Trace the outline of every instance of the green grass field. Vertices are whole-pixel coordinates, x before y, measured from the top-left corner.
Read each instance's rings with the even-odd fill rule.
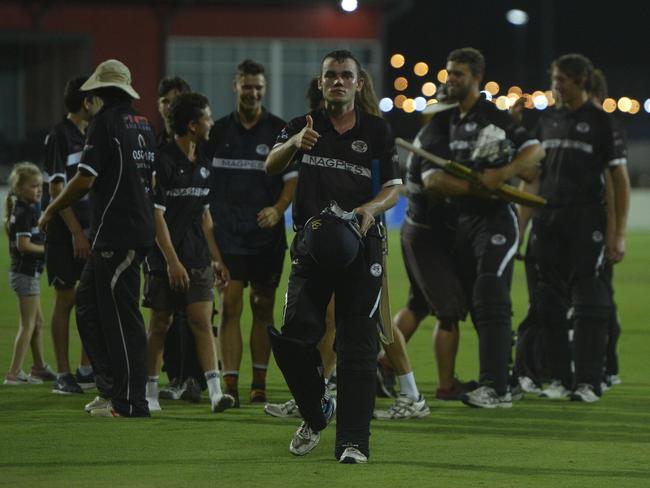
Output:
[[[260,408],[243,404],[241,409],[218,414],[209,413],[209,401],[196,405],[179,402],[163,402],[163,411],[149,420],[91,418],[81,410],[92,394],[64,398],[50,393],[50,386],[0,387],[0,486],[95,486],[291,486],[366,486],[513,487],[536,486],[571,487],[650,486],[650,379],[648,375],[650,351],[650,232],[629,235],[627,259],[616,268],[616,290],[623,330],[620,342],[622,384],[609,391],[599,403],[590,405],[527,398],[508,410],[489,411],[430,400],[431,416],[419,420],[373,422],[370,464],[363,466],[338,465],[333,458],[334,427],[323,432],[320,446],[305,458],[293,458],[287,448],[298,422],[267,417]],[[408,346],[419,387],[427,398],[433,399],[437,377],[429,343],[434,321],[428,318]],[[11,349],[17,326],[16,298],[3,277],[0,307],[0,361],[3,376],[10,362]],[[404,304],[408,286],[399,253],[399,234],[391,232],[391,301],[394,312]],[[477,343],[472,325],[464,323],[457,371],[465,379],[477,377]],[[516,325],[523,316],[527,301],[522,267],[518,266],[513,287]],[[270,369],[270,400],[285,401],[289,394],[273,364]],[[240,383],[244,399],[251,378],[249,357],[245,357]],[[51,294],[43,279],[42,303],[47,325],[51,311]],[[78,364],[79,341],[73,331],[72,364]],[[49,328],[46,324],[46,358],[53,363]],[[6,239],[2,238],[0,261],[3,270],[7,265]],[[381,399],[377,404],[384,408],[391,402]],[[32,357],[28,357],[23,368],[29,369]],[[276,307],[276,321],[281,315],[281,306]],[[244,315],[243,324],[249,324],[249,314]],[[284,282],[277,297],[284,295]]]

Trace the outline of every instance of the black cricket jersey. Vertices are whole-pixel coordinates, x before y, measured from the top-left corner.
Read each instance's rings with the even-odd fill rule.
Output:
[[[626,163],[624,142],[617,142],[611,116],[590,102],[586,102],[573,113],[565,108],[553,108],[545,111],[538,122],[537,134],[546,153],[541,165],[540,195],[548,200],[548,208],[597,203],[603,203],[605,185],[604,172],[607,167]]]
[[[35,276],[43,271],[43,255],[39,255],[31,253],[23,253],[18,250],[17,245],[17,240],[19,236],[28,236],[33,244],[44,244],[44,236],[38,229],[38,220],[41,213],[39,204],[29,204],[20,200],[16,199],[9,220],[9,237],[10,243],[11,271],[31,276]]]
[[[215,236],[221,251],[226,254],[252,255],[286,248],[284,215],[277,225],[269,229],[261,229],[257,222],[257,214],[264,208],[272,206],[278,201],[284,185],[287,180],[297,177],[297,171],[288,169],[279,175],[271,176],[267,175],[264,168],[265,159],[286,122],[263,109],[260,120],[248,130],[241,124],[239,115],[236,111],[216,122],[211,131],[210,140],[204,150],[211,159],[212,169],[212,190],[210,200],[210,207],[215,226]]]
[[[153,219],[152,184],[152,169],[154,164],[156,143],[154,131],[147,118],[139,114],[131,105],[130,101],[120,101],[103,107],[91,123],[88,129],[86,145],[79,163],[79,171],[86,175],[92,175],[96,177],[91,193],[91,240],[93,249],[133,249],[153,246],[155,234]]]
[[[309,218],[320,213],[334,199],[344,210],[349,211],[371,200],[379,189],[372,186],[387,187],[402,183],[398,166],[398,158],[390,127],[385,120],[356,108],[356,125],[341,135],[336,131],[325,109],[321,109],[310,113],[313,120],[313,127],[321,136],[312,150],[308,152],[297,151],[292,162],[298,167],[299,175],[293,205],[293,219],[295,228],[301,228]],[[285,143],[291,137],[302,130],[306,124],[306,115],[292,120],[283,130],[277,140],[277,144]],[[374,176],[376,184],[372,185]]]
[[[420,226],[429,226],[440,218],[445,204],[442,200],[435,201],[425,190],[423,184],[423,178],[432,171],[441,170],[429,161],[410,152],[406,162],[405,184],[407,192],[407,200],[406,219],[409,223]],[[413,141],[414,145],[443,158],[450,159],[449,140],[449,122],[452,110],[448,109],[433,115],[432,119],[420,130]]]
[[[527,130],[515,121],[508,112],[499,110],[495,105],[481,97],[467,113],[461,118],[460,107],[451,108],[449,145],[452,160],[479,172],[488,168],[495,168],[508,164],[518,152],[533,144],[539,144],[538,140]],[[463,210],[482,212],[505,205],[505,202],[470,196],[453,198]]]
[[[164,211],[164,216],[174,248],[180,261],[186,269],[201,268],[209,266],[211,262],[206,240],[202,228],[202,217],[205,209],[209,208],[210,178],[209,160],[198,156],[193,164],[183,152],[174,140],[162,147],[158,153],[155,168],[154,207]],[[160,249],[155,245],[146,260],[148,270],[156,272],[166,271],[167,264]]]
[[[54,127],[45,140],[44,169],[47,176],[46,183],[61,182],[66,184],[73,178],[77,171],[77,167],[81,157],[85,142],[85,136],[72,121],[66,118]],[[61,217],[57,214],[48,225],[46,239],[48,243],[69,243],[71,239],[70,231]],[[73,211],[82,228],[87,231],[90,225],[89,195],[86,195],[72,206]]]

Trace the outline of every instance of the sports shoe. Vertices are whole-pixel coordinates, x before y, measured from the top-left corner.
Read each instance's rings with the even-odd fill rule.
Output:
[[[196,379],[192,377],[188,377],[183,384],[180,399],[194,403],[199,403],[201,399],[201,389],[200,385]]]
[[[403,419],[420,418],[428,416],[430,414],[430,410],[421,393],[417,401],[412,399],[405,395],[400,394],[393,404],[386,410],[375,410],[373,416],[379,420],[390,420]]]
[[[397,394],[395,389],[396,381],[395,371],[385,366],[378,360],[377,365],[376,373],[377,379],[377,396],[385,398],[396,398]]]
[[[463,382],[457,378],[454,378],[454,382],[452,388],[446,389],[441,388],[437,388],[436,393],[436,399],[444,401],[455,401],[460,400],[461,395],[467,392],[472,391],[479,387],[478,383],[474,381]]]
[[[344,451],[339,459],[339,463],[346,464],[364,464],[368,462],[368,458],[356,447],[347,447]]]
[[[266,390],[262,388],[252,388],[250,392],[250,404],[266,404],[267,401]]]
[[[522,392],[535,394],[539,396],[542,392],[541,388],[529,377],[525,376],[519,376],[518,381],[519,385],[523,391]]]
[[[269,403],[265,404],[264,408],[264,412],[268,415],[275,417],[283,418],[296,417],[300,418],[301,415],[296,402],[293,398],[284,403],[278,404]]]
[[[234,389],[226,388],[225,394],[229,395],[230,396],[234,399],[234,403],[233,408],[240,408],[240,404],[239,395],[238,389]]]
[[[76,394],[83,394],[83,390],[80,385],[76,382],[75,377],[70,373],[66,373],[61,375],[60,375],[54,383],[52,390],[52,393],[65,395]]]
[[[480,386],[480,387],[470,392],[464,393],[461,397],[461,401],[467,405],[472,407],[493,409],[494,408],[508,408],[512,407],[512,400],[511,393],[507,392],[505,395],[499,396],[494,388],[487,386]]]
[[[619,385],[623,382],[622,381],[619,375],[615,374],[611,374],[613,375],[608,375],[609,383],[611,383],[611,385]]]
[[[94,400],[85,405],[84,410],[89,413],[94,409],[102,408],[106,408],[111,405],[111,400],[107,399],[100,396],[96,396]]]
[[[221,412],[229,408],[233,408],[235,405],[235,400],[233,396],[226,393],[227,394],[215,394],[211,399],[211,409],[213,413]]]
[[[3,383],[5,385],[10,385],[14,386],[32,384],[43,384],[43,380],[37,377],[31,375],[27,375],[22,369],[17,375],[7,375]]]
[[[180,400],[182,395],[184,391],[184,387],[177,378],[173,378],[172,380],[166,388],[162,388],[159,392],[159,398],[167,400]]]
[[[294,435],[290,443],[289,449],[291,453],[297,456],[302,456],[307,454],[313,450],[318,444],[320,440],[320,433],[312,430],[307,423],[303,421],[301,425]]]
[[[577,401],[589,403],[593,403],[599,401],[600,397],[596,393],[593,386],[589,384],[582,383],[577,385],[577,388],[571,393],[570,397],[571,401]]]
[[[94,408],[89,411],[90,415],[94,417],[98,417],[111,418],[120,417],[120,414],[116,412],[113,408],[110,402],[108,404],[102,407]]]
[[[148,397],[146,398],[148,405],[149,411],[152,412],[157,411],[161,411],[162,409],[160,405],[159,400],[160,399],[152,397]]]
[[[569,397],[571,393],[571,391],[565,388],[560,380],[553,380],[549,386],[540,393],[539,392],[539,397],[553,399],[565,399]]]
[[[523,400],[525,395],[525,392],[521,386],[521,385],[518,384],[510,388],[511,400],[514,402]]]
[[[45,364],[43,368],[38,369],[33,366],[32,367],[30,375],[32,377],[37,378],[43,381],[54,381],[57,379],[57,375],[48,364]]]
[[[86,375],[82,374],[78,368],[75,373],[76,379],[77,384],[84,390],[89,389],[95,387],[95,377],[93,371]]]

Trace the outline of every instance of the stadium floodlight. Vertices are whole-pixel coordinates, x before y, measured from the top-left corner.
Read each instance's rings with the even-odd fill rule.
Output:
[[[389,98],[382,98],[379,103],[379,107],[382,112],[390,112],[393,108],[394,105],[392,100]]]
[[[527,24],[529,19],[528,13],[522,10],[518,9],[510,9],[506,14],[506,18],[508,22],[516,26],[522,26]]]
[[[340,5],[342,9],[343,10],[347,12],[352,12],[356,10],[358,6],[358,1],[356,0],[341,0]]]

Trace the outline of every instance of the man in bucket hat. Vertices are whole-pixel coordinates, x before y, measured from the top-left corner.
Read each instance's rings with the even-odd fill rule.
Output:
[[[151,198],[153,165],[156,145],[154,130],[147,119],[130,106],[140,95],[132,88],[130,70],[118,60],[103,61],[81,87],[81,91],[91,91],[103,100],[103,107],[89,126],[86,143],[75,176],[42,215],[39,225],[44,228],[56,213],[77,201],[90,190],[91,194],[91,237],[92,253],[82,273],[76,297],[78,329],[95,372],[99,396],[85,407],[92,416],[110,417],[126,416],[135,417],[150,416],[145,394],[146,374],[146,335],[139,307],[140,264],[147,251],[154,243],[153,207]]]

